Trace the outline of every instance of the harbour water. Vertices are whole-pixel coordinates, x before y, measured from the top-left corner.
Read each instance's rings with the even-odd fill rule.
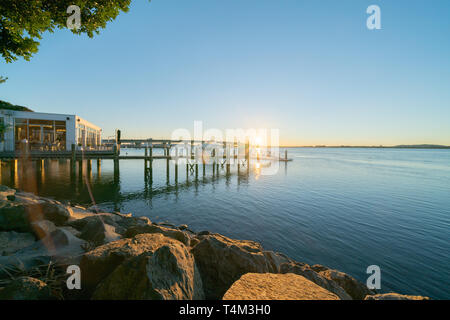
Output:
[[[173,165],[167,180],[165,160],[155,160],[151,185],[144,177],[144,160],[121,160],[119,175],[114,175],[112,160],[102,160],[99,171],[94,160],[91,174],[85,179],[71,179],[69,162],[65,160],[45,160],[41,171],[34,167],[24,173],[20,168],[20,162],[12,175],[9,162],[2,161],[1,183],[62,201],[91,206],[93,201],[105,210],[114,210],[147,217],[156,222],[167,221],[176,224],[187,224],[195,231],[209,230],[234,238],[260,241],[266,249],[282,252],[296,260],[312,264],[322,264],[350,274],[364,282],[368,276],[365,271],[369,265],[378,265],[381,269],[381,291],[424,295],[439,299],[450,299],[450,150],[325,148],[290,148],[288,153],[293,162],[281,163],[277,173],[273,175],[262,175],[255,162],[251,165],[249,175],[245,172],[238,175],[234,166],[229,177],[222,168],[218,176],[212,176],[212,168],[207,167],[205,177],[199,168],[198,180],[192,172],[187,177],[185,168],[180,165],[178,184],[174,180]],[[144,154],[143,150],[123,149],[122,154]],[[86,181],[90,184],[91,197]]]

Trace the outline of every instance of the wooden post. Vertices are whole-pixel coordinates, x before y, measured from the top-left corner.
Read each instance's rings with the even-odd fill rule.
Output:
[[[79,175],[79,179],[82,179],[83,173],[83,160],[81,159],[79,160],[78,161],[78,167]]]
[[[147,173],[148,167],[148,146],[146,146],[145,149],[144,167],[144,168],[145,175],[149,174]]]
[[[247,167],[247,175],[250,171],[250,152],[249,145],[249,141],[248,139],[245,145],[245,156]]]
[[[150,155],[149,164],[150,181],[152,184],[153,175],[153,171],[152,173],[153,169],[153,144],[152,142],[149,150],[149,157]]]
[[[204,141],[202,141],[202,157],[203,173],[203,177],[205,177],[205,154]]]
[[[75,173],[76,159],[76,148],[75,144],[72,144],[71,147],[71,163],[70,161],[71,169],[71,173],[73,174]]]
[[[230,173],[230,160],[231,154],[230,156],[231,149],[230,151],[231,147],[231,146],[228,142],[226,145],[226,174],[229,175]]]
[[[99,158],[97,158],[97,177],[100,178],[101,174],[101,159]]]
[[[178,183],[178,147],[176,147],[175,152],[175,183]]]
[[[285,160],[289,159],[288,158],[288,152],[286,148],[285,153]]]
[[[166,171],[167,179],[167,183],[169,183],[169,173],[170,169],[169,165],[170,161],[169,150],[166,146],[165,151],[166,149],[166,157],[167,155],[166,162]]]
[[[18,186],[16,183],[17,165],[17,159],[15,159],[10,162],[10,177],[11,181],[15,187],[19,187]]]
[[[114,145],[114,174],[115,176],[119,174],[119,159],[118,144]]]

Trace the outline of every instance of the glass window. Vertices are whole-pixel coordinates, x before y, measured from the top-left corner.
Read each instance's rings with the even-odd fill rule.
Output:
[[[21,145],[21,141],[28,141],[30,150],[50,151],[65,150],[66,148],[66,122],[64,121],[45,120],[37,119],[25,119],[15,118],[15,139],[16,149],[20,149]]]

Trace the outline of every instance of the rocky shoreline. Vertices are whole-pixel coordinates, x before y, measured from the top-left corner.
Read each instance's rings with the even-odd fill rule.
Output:
[[[145,217],[134,217],[130,214],[100,212],[95,208],[65,205],[60,202],[5,187],[0,185],[0,299],[115,299],[200,300],[204,299],[251,300],[269,299],[300,300],[379,300],[429,299],[425,297],[400,295],[396,293],[378,294],[347,274],[319,265],[311,266],[291,259],[283,254],[264,250],[258,242],[232,239],[208,231],[194,232],[185,225],[158,224]],[[81,272],[81,289],[68,289],[66,283],[68,277],[67,266],[78,265]]]

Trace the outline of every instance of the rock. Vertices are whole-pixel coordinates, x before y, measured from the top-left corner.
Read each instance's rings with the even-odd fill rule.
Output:
[[[363,300],[367,296],[375,293],[367,288],[367,286],[345,273],[339,271],[326,268],[326,267],[316,265],[312,267],[313,270],[317,270],[320,275],[326,278],[335,282],[344,289],[346,293],[350,295],[354,300]]]
[[[8,201],[0,201],[0,231],[8,231],[27,232],[31,232],[30,221],[28,218],[28,213],[24,205]]]
[[[211,232],[207,231],[200,231],[202,232],[198,232],[197,235],[200,236],[211,235]]]
[[[12,189],[2,185],[0,185],[0,201],[8,200],[12,198],[11,197],[15,196],[16,190],[14,189]],[[9,197],[11,198],[8,198]]]
[[[212,300],[221,299],[228,288],[244,274],[249,273],[264,273],[271,272],[271,266],[263,252],[262,248],[260,244],[252,241],[238,240],[233,240],[218,234],[204,236],[200,242],[191,249],[201,274],[206,298]]]
[[[70,217],[70,213],[65,206],[51,202],[33,203],[29,204],[12,201],[0,201],[0,230],[7,231],[29,232],[33,230],[32,223],[44,220],[49,220],[57,225],[63,225]]]
[[[430,300],[430,298],[428,297],[422,296],[404,295],[396,293],[386,293],[384,294],[378,294],[370,295],[366,296],[364,300]]]
[[[81,232],[70,226],[64,226],[62,227],[58,227],[58,229],[60,229],[65,230],[69,232],[76,237],[78,237],[78,239],[80,235],[81,233]]]
[[[281,265],[285,263],[290,263],[294,261],[292,260],[283,254],[272,252],[274,251],[264,251],[263,253],[271,267],[270,270],[273,273],[281,273]]]
[[[291,262],[289,263],[285,263],[280,266],[280,272],[284,274],[285,273],[293,273],[302,276],[318,285],[327,290],[335,294],[342,300],[352,300],[352,297],[340,286],[332,280],[328,279],[316,272],[308,265],[304,263],[296,262]]]
[[[81,215],[77,212],[76,216],[81,218],[71,220],[66,224],[80,231],[93,221],[97,222],[99,220],[103,221],[103,223],[107,224],[115,228],[115,232],[121,235],[125,234],[129,228],[146,226],[151,224],[150,220],[146,217],[129,217],[128,215],[118,214],[105,213],[93,214],[85,214]]]
[[[35,243],[35,237],[30,233],[19,233],[12,231],[8,232],[0,232],[0,256],[4,256],[13,254],[18,251],[31,245]]]
[[[223,300],[339,300],[339,297],[301,276],[293,274],[276,274],[266,273],[262,274],[252,273],[247,273],[232,285],[224,295]]]
[[[34,242],[33,244],[15,252],[13,256],[0,256],[0,265],[7,268],[0,268],[0,277],[7,275],[4,270],[7,269],[20,270],[24,272],[31,270],[39,266],[48,265],[50,261],[61,264],[79,264],[83,252],[82,247],[86,242],[73,236],[68,230],[58,229],[51,233],[45,238]]]
[[[52,221],[55,225],[60,226],[64,224],[71,216],[71,209],[59,203],[55,202],[47,202],[45,203],[37,206],[38,208],[36,209],[41,210],[41,211],[46,219]]]
[[[153,252],[159,247],[161,242],[169,242],[167,241],[163,241],[164,236],[160,234],[140,234],[133,238],[121,239],[98,247],[91,251],[84,254],[80,263],[80,267],[83,275],[82,280],[82,287],[84,287],[88,293],[90,292],[119,265],[127,259],[137,256],[145,252]]]
[[[102,282],[97,287],[92,297],[94,299],[117,299],[121,300],[125,299],[144,300],[183,300],[204,299],[201,279],[195,264],[193,257],[182,243],[165,237],[154,237],[157,235],[147,235],[157,240],[159,246],[156,250],[146,252],[138,256],[125,261],[119,266]]]
[[[48,220],[41,220],[31,223],[31,225],[32,229],[37,239],[42,239],[49,235],[51,233],[56,230],[56,227],[54,223]]]
[[[193,247],[199,243],[200,241],[199,239],[195,238],[191,238],[190,241],[190,246]]]
[[[134,226],[128,229],[124,235],[124,236],[129,238],[135,236],[138,234],[150,233],[149,234],[155,233],[159,233],[164,235],[168,237],[179,241],[188,246],[190,245],[190,238],[185,232],[178,230],[156,225],[144,225]]]
[[[21,277],[13,281],[0,291],[0,300],[48,300],[53,299],[50,288],[41,280],[29,277]]]
[[[178,229],[180,230],[184,230],[188,229],[188,226],[185,224],[183,224],[179,226]]]
[[[81,231],[80,238],[92,243],[97,246],[120,239],[120,235],[115,232],[115,227],[114,227],[103,222],[103,220],[98,217],[91,217],[94,219],[89,219]]]

